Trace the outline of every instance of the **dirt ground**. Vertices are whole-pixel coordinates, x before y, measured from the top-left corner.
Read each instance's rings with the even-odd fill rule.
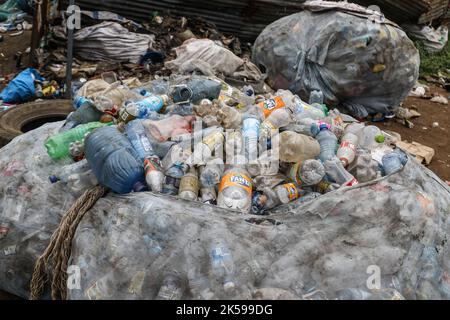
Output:
[[[416,107],[421,116],[411,120],[414,124],[413,128],[409,128],[402,124],[397,122],[393,119],[389,121],[380,123],[373,123],[381,129],[393,131],[399,133],[404,141],[410,142],[415,141],[419,143],[432,148],[435,150],[435,154],[428,168],[437,174],[443,180],[450,180],[450,145],[449,141],[450,131],[450,105],[444,105],[432,102],[427,99],[408,97],[402,106],[406,108]],[[438,93],[446,97],[450,97],[450,92],[438,87],[430,85],[430,94]],[[440,125],[435,128],[431,126],[435,121]]]
[[[16,61],[13,56],[20,50],[23,54],[22,59],[22,63],[25,68],[29,62],[29,54],[26,54],[25,51],[30,46],[31,42],[31,31],[24,31],[23,35],[17,36],[10,36],[13,32],[2,34],[4,38],[3,42],[0,42],[0,77],[5,77],[12,73],[16,73],[18,71],[16,67]]]

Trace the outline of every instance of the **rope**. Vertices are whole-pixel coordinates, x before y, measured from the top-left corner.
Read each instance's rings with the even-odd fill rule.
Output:
[[[61,220],[59,225],[51,237],[50,242],[43,254],[37,259],[30,284],[31,300],[39,300],[43,293],[50,274],[52,274],[51,285],[51,295],[53,300],[67,300],[67,272],[68,263],[71,253],[71,244],[78,225],[86,213],[106,192],[106,188],[99,185],[88,190],[81,196],[76,201],[66,213]]]

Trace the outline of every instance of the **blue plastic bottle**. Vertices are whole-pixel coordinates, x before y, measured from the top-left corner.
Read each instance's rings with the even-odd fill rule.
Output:
[[[134,149],[140,158],[142,162],[147,158],[149,158],[155,155],[155,152],[151,142],[147,135],[145,128],[142,124],[142,120],[137,119],[130,122],[126,125],[125,129],[125,133],[127,137],[130,141]]]
[[[134,190],[138,191],[145,182],[143,164],[140,160],[140,158],[134,150],[130,141],[114,126],[109,127],[103,127],[96,130],[85,139],[85,155],[99,183],[104,186],[108,187],[117,193],[122,194],[128,193]]]
[[[387,175],[388,175],[398,171],[401,170],[408,160],[407,155],[402,152],[398,149],[397,149],[392,152],[383,156],[382,161],[383,168],[386,176]]]
[[[337,145],[338,140],[334,133],[331,131],[325,126],[321,125],[320,129],[321,129],[320,133],[317,134],[316,139],[319,143],[320,145],[320,152],[319,159],[323,162],[334,159],[336,157]]]

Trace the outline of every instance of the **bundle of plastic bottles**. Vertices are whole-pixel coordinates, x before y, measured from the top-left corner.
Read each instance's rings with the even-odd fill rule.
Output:
[[[106,97],[100,96],[93,100],[78,96],[74,101],[75,111],[69,115],[59,134],[50,137],[44,142],[49,155],[54,159],[71,157],[76,163],[61,167],[60,172],[50,173],[50,181],[66,183],[75,191],[79,192],[99,183],[120,194],[147,191],[175,196],[188,200],[217,205],[224,208],[261,215],[280,205],[295,201],[303,202],[310,201],[327,192],[364,183],[401,170],[407,160],[406,154],[397,149],[393,150],[393,137],[374,126],[360,123],[335,109],[330,111],[323,103],[323,94],[319,91],[312,91],[308,104],[287,90],[278,90],[275,94],[256,95],[250,86],[237,89],[220,80],[203,77],[190,77],[175,85],[168,80],[162,79],[156,80],[141,88],[133,89],[136,99],[126,101],[119,107]]]

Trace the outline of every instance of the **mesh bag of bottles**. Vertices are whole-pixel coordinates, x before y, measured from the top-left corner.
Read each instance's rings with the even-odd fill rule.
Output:
[[[448,240],[450,229],[450,189],[430,171],[410,158],[402,170],[380,179],[331,192],[304,204],[300,199],[270,211],[268,216],[248,215],[206,204],[148,192],[121,195],[110,193],[96,203],[79,224],[72,246],[67,296],[71,299],[209,299],[222,298],[245,299],[450,299],[450,244]],[[58,131],[62,123],[47,125],[18,137],[0,151],[0,289],[27,298],[29,294],[29,283],[36,260],[44,251],[61,218],[79,194],[71,184],[51,184],[47,177],[63,164],[50,160],[44,147],[44,140]]]
[[[360,117],[365,117],[369,114],[386,113],[397,107],[406,97],[418,79],[420,60],[419,54],[413,43],[397,25],[387,20],[379,13],[354,4],[316,1],[304,4],[305,10],[278,20],[266,27],[255,41],[252,59],[261,70],[267,73],[269,85],[275,89],[289,89],[293,92],[299,94],[302,99],[307,100],[311,91],[320,89],[324,94],[327,105],[340,107],[348,113]]]

